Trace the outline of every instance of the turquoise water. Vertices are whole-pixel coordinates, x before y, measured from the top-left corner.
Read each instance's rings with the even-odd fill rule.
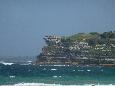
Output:
[[[8,85],[20,83],[38,83],[53,84],[70,85],[77,85],[94,84],[106,85],[110,84],[115,85],[115,67],[88,67],[67,66],[46,66],[24,65],[0,65],[0,85]]]

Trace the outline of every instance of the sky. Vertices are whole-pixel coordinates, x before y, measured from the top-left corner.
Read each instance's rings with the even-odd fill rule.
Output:
[[[0,56],[34,56],[38,55],[41,51],[42,48],[45,44],[43,38],[46,34],[47,35],[68,36],[74,34],[81,32],[86,32],[84,33],[92,32],[96,32],[115,31],[115,0],[0,0]]]

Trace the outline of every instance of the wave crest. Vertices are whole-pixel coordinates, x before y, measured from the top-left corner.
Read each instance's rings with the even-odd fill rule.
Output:
[[[0,85],[3,86],[115,86],[115,85],[110,84],[106,85],[101,85],[97,84],[99,85],[91,84],[79,85],[65,85],[55,84],[51,84],[39,83],[17,83],[19,84],[9,85]]]

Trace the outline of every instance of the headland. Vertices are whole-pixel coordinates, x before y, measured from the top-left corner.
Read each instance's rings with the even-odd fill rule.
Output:
[[[106,32],[100,33],[96,32],[84,33],[78,33],[71,36],[54,36],[56,35],[50,36],[46,36],[43,38],[45,41],[46,45],[44,47],[43,45],[42,51],[37,57],[36,64],[49,65],[92,65],[111,66],[115,66],[115,31],[109,31],[111,32]]]

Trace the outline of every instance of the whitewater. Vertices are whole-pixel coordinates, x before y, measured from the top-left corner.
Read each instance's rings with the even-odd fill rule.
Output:
[[[3,86],[115,86],[115,85],[110,84],[106,85],[102,85],[96,84],[98,85],[94,84],[90,84],[80,85],[66,85],[54,84],[50,84],[38,83],[17,83],[19,84],[9,85],[0,85]]]

